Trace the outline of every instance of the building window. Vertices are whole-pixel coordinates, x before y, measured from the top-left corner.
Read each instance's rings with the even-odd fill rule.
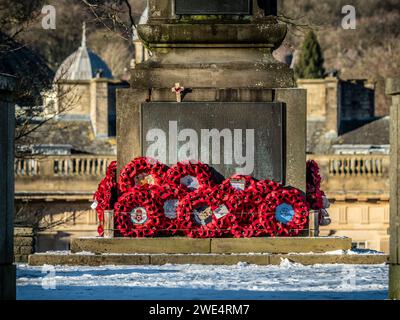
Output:
[[[352,244],[352,248],[355,249],[367,249],[367,242],[353,242]]]

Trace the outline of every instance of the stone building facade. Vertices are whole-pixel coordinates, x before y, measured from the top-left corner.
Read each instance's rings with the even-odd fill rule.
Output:
[[[113,78],[112,74],[105,62],[86,45],[86,29],[83,25],[82,41],[81,46],[62,63],[55,76],[52,89],[44,93],[44,112],[43,119],[50,118],[49,124],[44,126],[45,134],[40,130],[33,132],[30,136],[32,144],[18,146],[32,154],[15,160],[14,172],[16,180],[15,207],[15,224],[33,227],[36,233],[35,247],[38,252],[55,249],[62,250],[68,249],[69,238],[75,236],[96,235],[97,224],[95,211],[90,208],[94,191],[103,176],[109,163],[116,159],[116,89],[128,86],[123,82]],[[15,254],[16,258],[21,258],[28,249],[17,247]],[[29,240],[23,239],[18,241],[26,242]]]
[[[389,134],[389,117],[377,118],[374,113],[374,89],[373,85],[364,80],[356,80],[344,81],[337,78],[327,78],[322,80],[298,80],[298,86],[307,89],[308,111],[308,139],[307,144],[308,158],[316,160],[321,168],[323,179],[322,185],[332,205],[329,211],[333,224],[322,228],[322,235],[351,236],[356,247],[388,252],[389,248],[389,153],[390,149]]]

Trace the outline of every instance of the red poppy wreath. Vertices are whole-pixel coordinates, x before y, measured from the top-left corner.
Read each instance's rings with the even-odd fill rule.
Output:
[[[164,219],[161,208],[154,200],[149,186],[144,186],[142,187],[134,187],[120,197],[114,208],[115,209],[114,213],[116,230],[120,236],[127,237],[154,237],[158,235],[159,231],[163,229]]]
[[[104,211],[108,210],[112,210],[117,199],[117,186],[116,177],[117,165],[116,161],[111,162],[106,171],[106,176],[101,181],[98,186],[98,188],[94,195],[94,202],[92,207],[96,210],[98,217],[99,224],[98,229],[98,234],[103,237],[104,231]]]
[[[203,189],[188,193],[180,202],[178,206],[177,212],[180,223],[180,227],[184,235],[193,238],[214,238],[229,234],[231,228],[236,222],[236,217],[230,213],[224,202],[211,196],[212,190]]]
[[[200,189],[205,189],[214,186],[213,176],[212,171],[209,166],[200,162],[194,161],[182,161],[184,162],[179,162],[168,170],[167,175],[166,173],[165,183],[170,185],[172,187],[184,192],[189,192]]]
[[[131,188],[136,186],[153,185],[161,185],[168,169],[167,166],[154,159],[146,157],[140,157],[133,160],[125,166],[121,171],[118,182],[119,186],[119,190],[121,194],[127,191]]]
[[[285,188],[284,190],[272,192],[266,197],[265,209],[260,208],[259,211],[261,214],[259,221],[264,227],[266,234],[273,236],[295,236],[299,235],[301,231],[305,229],[307,225],[309,212],[307,203],[305,198],[299,190],[292,188]]]

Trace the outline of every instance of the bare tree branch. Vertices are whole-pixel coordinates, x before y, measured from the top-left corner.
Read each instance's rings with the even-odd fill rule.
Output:
[[[134,19],[133,10],[129,0],[111,0],[105,1],[85,0],[81,0],[89,9],[95,19],[95,21],[101,24],[109,31],[117,34],[121,38],[128,41],[131,41],[133,33],[136,27]]]

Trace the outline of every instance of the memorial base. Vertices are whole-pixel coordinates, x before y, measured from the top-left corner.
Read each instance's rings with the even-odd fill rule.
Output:
[[[112,253],[115,254],[138,254],[142,253],[157,254],[229,254],[264,253],[277,254],[300,253],[323,253],[340,250],[351,250],[351,239],[343,237],[328,237],[314,238],[306,237],[284,238],[228,238],[196,239],[180,237],[172,237],[168,238],[115,238],[111,239],[99,238],[76,238],[71,241],[71,253],[88,252],[96,254]]]
[[[234,265],[240,262],[261,265],[279,265],[283,259],[305,265],[322,264],[377,264],[386,263],[388,259],[387,255],[370,254],[366,255],[346,254],[347,250],[351,250],[351,239],[338,237],[304,238],[262,238],[240,239],[192,239],[175,237],[177,238],[152,238],[140,239],[118,238],[111,239],[97,238],[78,238],[71,241],[71,253],[62,254],[58,253],[33,254],[29,258],[29,265],[88,265],[92,266],[107,265],[146,265],[185,264],[226,265]]]

